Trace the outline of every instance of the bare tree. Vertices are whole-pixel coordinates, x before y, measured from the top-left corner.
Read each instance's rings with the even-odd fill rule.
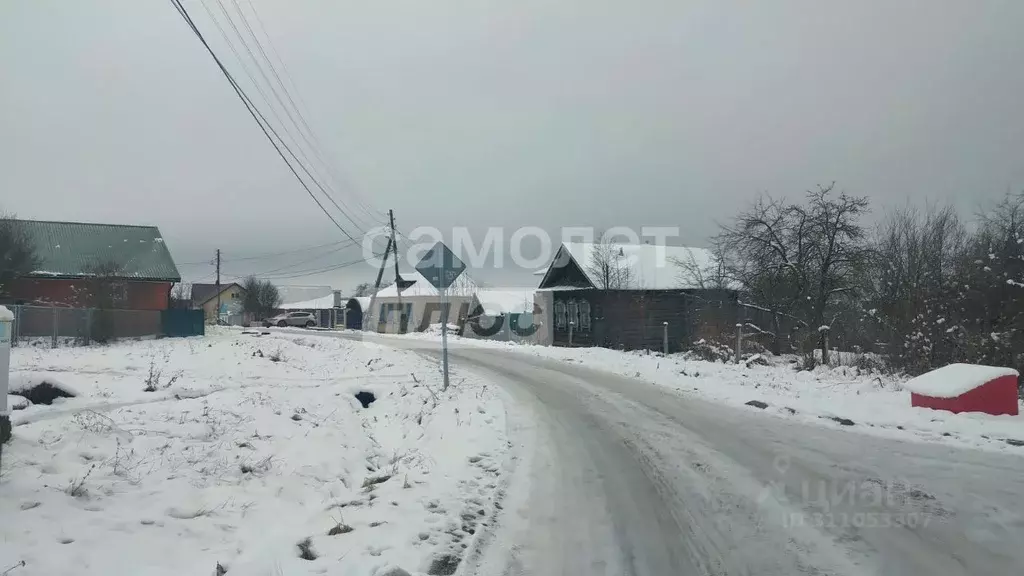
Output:
[[[796,314],[799,302],[806,299],[809,283],[810,253],[807,214],[783,202],[766,195],[760,197],[746,210],[737,215],[712,241],[713,251],[721,256],[724,276],[743,289],[743,299],[771,316],[772,351],[777,353],[781,352],[781,341],[784,337],[782,324],[792,325],[794,321],[806,328],[807,322]]]
[[[871,253],[865,229],[861,221],[869,210],[867,197],[852,197],[840,191],[836,196],[833,184],[808,193],[808,206],[796,208],[808,224],[806,234],[811,244],[809,264],[810,282],[805,315],[812,326],[817,326],[819,343],[822,353],[822,361],[828,363],[828,338],[835,322],[843,313],[844,304],[848,304],[857,294],[858,282],[868,265]]]
[[[16,278],[33,271],[40,262],[31,238],[21,221],[17,220],[13,214],[0,214],[0,294],[5,294],[9,288],[10,283]]]
[[[865,328],[864,338],[868,346],[881,345],[897,366],[915,373],[929,370],[935,361],[935,355],[944,356],[943,347],[952,346],[959,333],[956,304],[963,287],[961,270],[969,235],[952,207],[928,207],[924,212],[908,207],[892,212],[880,225],[875,235],[870,266],[862,281],[863,303],[861,314]]]
[[[622,246],[611,242],[603,233],[601,239],[594,243],[594,247],[588,262],[583,263],[587,271],[597,282],[597,288],[605,290],[616,290],[632,288],[636,282],[629,259]]]
[[[192,304],[191,295],[192,285],[189,283],[176,283],[173,288],[170,295],[170,300],[169,304],[171,308],[186,309],[191,308]]]
[[[700,258],[692,250],[688,250],[687,257],[670,257],[669,261],[680,269],[678,279],[681,286],[697,288],[704,290],[717,290],[728,289],[732,284],[725,260],[725,255],[721,247],[717,246],[712,250],[711,260],[704,258],[702,253]]]
[[[108,342],[114,338],[114,309],[125,308],[128,304],[128,288],[123,266],[113,260],[99,260],[85,267],[85,271],[87,275],[86,290],[80,296],[79,304],[94,308],[90,330],[90,338],[101,343]]]
[[[835,192],[832,184],[807,193],[805,204],[790,203],[763,196],[726,226],[713,241],[716,252],[722,255],[724,276],[741,286],[750,305],[760,308],[772,316],[773,350],[778,351],[784,318],[815,335],[811,338],[822,350],[822,360],[828,362],[828,335],[845,308],[843,304],[854,296],[871,253],[861,219],[868,211],[868,199]]]
[[[362,297],[371,296],[374,292],[374,285],[368,282],[364,282],[357,285],[353,292],[353,297]]]

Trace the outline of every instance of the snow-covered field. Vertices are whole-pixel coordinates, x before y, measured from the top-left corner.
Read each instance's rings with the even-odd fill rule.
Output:
[[[4,447],[0,481],[0,572],[21,562],[11,575],[273,575],[327,574],[384,575],[397,565],[410,573],[448,573],[493,514],[508,448],[504,408],[498,392],[481,380],[454,371],[451,389],[443,393],[436,364],[418,355],[374,344],[291,333],[252,335],[220,329],[205,337],[131,342],[84,348],[15,348],[12,353],[12,388],[47,381],[76,392],[77,396],[13,411],[14,439]],[[355,394],[372,392],[377,399],[364,409]]]
[[[954,414],[949,412],[910,407],[910,392],[902,388],[903,378],[871,373],[863,374],[854,366],[819,367],[813,371],[796,371],[786,358],[773,358],[771,366],[727,364],[687,359],[682,353],[664,357],[659,353],[625,352],[599,348],[561,348],[462,338],[450,339],[451,346],[490,347],[578,364],[652,382],[675,390],[682,394],[692,394],[753,410],[759,408],[745,405],[752,400],[769,405],[765,410],[781,417],[799,419],[831,427],[843,426],[836,419],[852,420],[850,430],[911,440],[950,443],[1024,455],[1024,447],[1016,445],[1017,441],[1024,443],[1024,404],[1020,416],[993,416],[975,413]],[[416,339],[433,343],[438,337],[432,334],[409,334],[384,338]]]

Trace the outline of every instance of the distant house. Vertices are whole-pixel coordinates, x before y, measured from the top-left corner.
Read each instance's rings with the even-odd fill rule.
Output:
[[[168,308],[172,285],[180,280],[180,275],[157,227],[151,226],[24,220],[18,220],[32,241],[39,262],[34,271],[11,282],[6,295],[10,303],[81,308],[107,307],[112,309],[163,310]]]
[[[221,284],[219,292],[216,284],[200,283],[192,284],[191,300],[193,308],[203,310],[206,324],[215,324],[220,317],[222,324],[235,325],[244,325],[243,303],[246,291],[242,286],[236,283]]]
[[[736,292],[714,284],[716,260],[707,250],[697,248],[627,244],[599,244],[578,242],[562,244],[540,282],[538,299],[553,324],[553,345],[596,346],[626,349],[661,349],[667,324],[669,349],[676,352],[702,336],[717,336],[735,324]]]
[[[349,324],[354,324],[354,318],[370,321],[366,328],[379,332],[415,331],[441,321],[440,292],[414,269],[403,273],[394,283],[378,292],[375,298],[351,298],[346,305]],[[461,325],[468,316],[471,299],[477,288],[475,282],[464,272],[456,280],[446,293],[449,306],[448,324]],[[399,328],[399,299],[404,310],[407,324],[404,328]],[[369,310],[371,300],[375,310]]]
[[[549,344],[548,330],[549,326],[542,321],[543,311],[536,301],[536,289],[480,289],[474,295],[470,304],[468,322],[462,334],[466,337]]]

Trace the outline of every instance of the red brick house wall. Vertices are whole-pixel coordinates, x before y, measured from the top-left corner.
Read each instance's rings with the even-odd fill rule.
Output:
[[[12,282],[8,294],[17,303],[31,304],[36,303],[47,305],[54,304],[70,307],[93,307],[95,303],[90,291],[93,287],[88,279],[34,278],[20,278]],[[137,310],[163,310],[169,308],[169,299],[172,283],[166,282],[132,281],[128,279],[125,283],[124,298],[115,303],[115,308]]]

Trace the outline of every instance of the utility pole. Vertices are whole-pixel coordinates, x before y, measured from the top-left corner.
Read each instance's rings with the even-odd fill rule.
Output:
[[[393,210],[389,209],[390,233],[390,246],[392,247],[394,255],[394,262],[395,280],[397,293],[399,325],[398,326],[398,333],[404,333],[405,329],[406,321],[401,295],[401,287],[398,283],[400,278],[399,271],[399,262],[398,247],[396,239],[396,230],[394,220]]]
[[[392,242],[389,236],[387,247],[384,252],[382,261],[376,279],[368,310],[364,310],[362,319],[363,323],[363,330],[367,329],[369,321],[373,314],[377,293],[379,291],[383,273],[385,268],[388,255],[391,252]],[[396,277],[396,289],[398,288]]]
[[[220,267],[221,269],[221,253],[220,249],[216,249],[216,281],[215,288],[217,296],[217,304],[215,320],[215,325],[219,325],[220,316],[221,300],[220,296],[221,288]]]

